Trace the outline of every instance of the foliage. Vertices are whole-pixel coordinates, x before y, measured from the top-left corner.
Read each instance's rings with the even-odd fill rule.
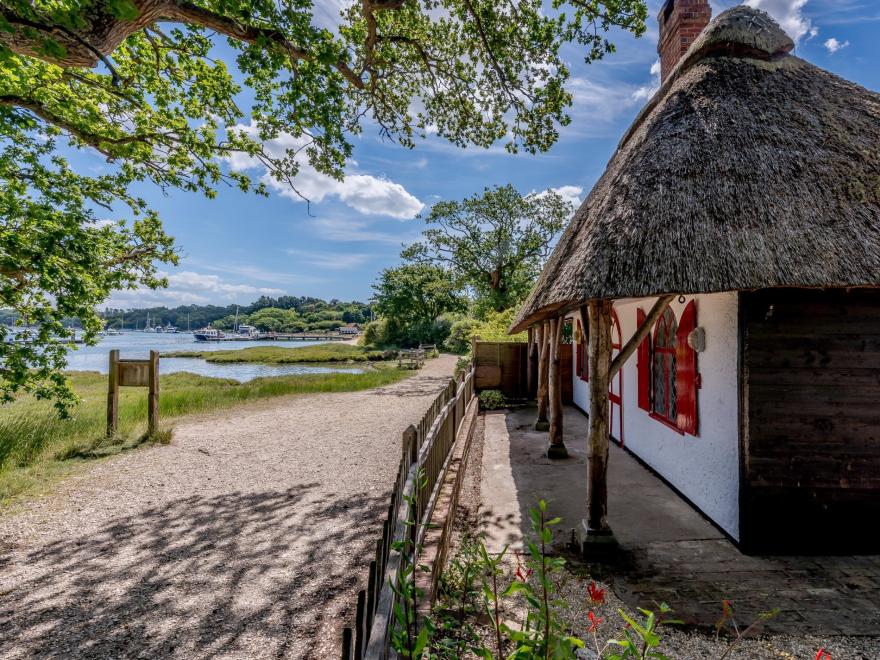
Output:
[[[63,410],[73,399],[58,371],[64,364],[62,317],[78,318],[90,341],[100,326],[93,308],[115,288],[161,285],[155,262],[173,263],[175,256],[156,214],[129,191],[136,183],[213,195],[221,184],[266,194],[265,178],[254,183],[246,169],[264,165],[268,178],[294,186],[304,164],[339,179],[365,120],[406,146],[429,128],[455,144],[487,146],[506,138],[508,151],[549,149],[568,120],[570,70],[559,53],[562,43],[583,44],[587,62],[614,50],[605,33],[615,27],[642,34],[647,11],[643,0],[554,0],[554,11],[546,12],[542,0],[439,0],[435,2],[365,0],[343,9],[335,30],[318,25],[311,2],[246,0],[5,0],[0,7],[0,246],[0,302],[39,327],[26,344],[4,345],[0,392],[6,401],[22,390],[55,399]],[[75,173],[58,153],[66,143],[107,159],[106,173],[90,177]],[[120,224],[96,224],[98,208]],[[279,153],[263,146],[274,138],[284,145]],[[235,158],[238,169],[224,166]]]
[[[507,405],[506,399],[502,392],[498,390],[488,389],[490,390],[484,390],[479,393],[479,401],[482,408],[486,410],[493,410],[503,408]]]
[[[449,352],[461,355],[467,353],[471,348],[471,337],[475,334],[474,330],[480,325],[479,321],[473,318],[467,317],[460,317],[451,324],[450,331],[448,336],[443,343],[444,348]]]
[[[306,329],[306,324],[298,315],[295,310],[272,307],[267,307],[258,310],[247,316],[247,323],[262,331],[291,333],[294,332],[300,332]]]
[[[119,433],[111,440],[105,439],[107,376],[91,372],[75,372],[68,375],[73,390],[81,399],[69,419],[59,419],[48,402],[27,395],[8,405],[0,419],[0,504],[12,497],[39,487],[54,474],[69,471],[76,460],[98,458],[138,445],[145,431],[147,412],[146,394],[142,389],[122,388],[119,397]],[[186,373],[167,374],[160,377],[160,419],[164,430],[173,419],[189,414],[200,413],[264,398],[293,394],[353,391],[387,385],[406,377],[406,372],[393,368],[367,370],[362,374],[344,373],[313,374],[260,378],[244,383],[226,379],[209,378]]]
[[[154,288],[165,283],[156,267],[156,262],[176,263],[171,239],[163,233],[159,219],[142,202],[116,186],[116,174],[93,178],[79,176],[71,170],[66,160],[55,153],[55,132],[36,130],[33,118],[8,112],[0,102],[0,249],[0,304],[13,310],[17,328],[0,327],[0,404],[9,402],[22,391],[53,400],[62,414],[76,401],[60,371],[66,364],[66,351],[74,333],[63,325],[68,317],[78,318],[87,343],[94,343],[103,325],[94,308],[114,290],[142,286]],[[98,206],[109,213],[114,205],[125,206],[134,217],[133,221],[100,222],[93,209]]]
[[[250,363],[281,364],[351,362],[379,361],[392,359],[397,356],[391,351],[370,350],[362,346],[346,344],[319,344],[292,348],[277,346],[260,346],[241,349],[210,351],[178,351],[163,353],[162,357],[175,357],[198,358],[214,363]]]
[[[378,345],[393,345],[410,346],[422,343],[442,343],[449,331],[450,321],[439,318],[446,313],[463,310],[464,302],[457,292],[457,286],[446,269],[426,264],[405,264],[398,267],[383,270],[377,283],[373,285],[374,291],[374,308],[384,319],[384,324],[368,330],[368,337],[376,339],[369,342]]]
[[[493,189],[486,188],[483,193],[458,201],[446,201],[435,204],[425,219],[428,227],[423,233],[422,240],[407,247],[400,256],[410,262],[436,265],[450,270],[461,284],[474,291],[480,311],[501,311],[517,305],[524,299],[548,256],[554,239],[574,211],[574,207],[555,192],[522,196],[511,184]]]

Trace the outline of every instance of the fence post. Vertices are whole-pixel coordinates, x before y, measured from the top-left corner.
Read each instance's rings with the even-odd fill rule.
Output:
[[[154,350],[150,350],[148,409],[148,436],[154,436],[158,433],[159,427],[159,352]]]
[[[119,349],[114,349],[109,352],[109,367],[108,390],[107,413],[107,429],[106,433],[108,437],[112,437],[117,432],[118,420],[118,395],[119,391],[118,376],[118,371]]]
[[[414,426],[411,423],[403,433],[402,440],[403,450],[403,454],[406,459],[406,465],[409,466],[417,460],[418,456],[417,432]]]

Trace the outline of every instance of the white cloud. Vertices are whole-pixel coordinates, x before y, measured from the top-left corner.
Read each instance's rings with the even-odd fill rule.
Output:
[[[632,98],[637,101],[646,101],[652,97],[659,90],[661,82],[660,76],[661,74],[661,63],[658,58],[650,67],[651,83],[640,87],[633,93]]]
[[[809,0],[746,0],[745,5],[765,11],[774,18],[796,43],[805,35],[814,36],[818,33],[818,29],[813,26],[810,20],[803,15],[803,9]]]
[[[583,187],[574,185],[565,185],[558,187],[549,189],[536,194],[536,197],[542,197],[551,191],[556,193],[562,197],[564,201],[570,203],[576,208],[580,206],[581,202],[581,196],[583,192]]]
[[[384,215],[404,220],[413,218],[421,211],[424,205],[401,185],[380,177],[347,171],[343,182],[320,173],[309,165],[305,157],[296,157],[301,167],[294,180],[295,190],[286,182],[277,181],[268,174],[259,159],[244,154],[234,153],[225,158],[234,171],[258,170],[263,172],[261,179],[267,186],[287,198],[300,202],[305,199],[318,204],[328,197],[334,197],[363,214]],[[272,157],[284,157],[288,151],[301,149],[306,143],[306,139],[284,134],[264,143],[264,150]],[[254,124],[234,126],[233,130],[241,131],[256,139],[258,131]]]
[[[296,257],[298,262],[304,263],[318,268],[332,270],[342,270],[351,269],[360,266],[370,258],[371,254],[341,252],[337,253],[295,249],[288,249],[286,252],[290,255]]]
[[[841,42],[837,39],[832,37],[825,41],[824,45],[830,54],[833,54],[842,49],[850,45],[848,40]]]
[[[314,233],[322,239],[340,242],[374,242],[398,246],[416,239],[420,236],[419,232],[386,231],[375,227],[375,223],[357,219],[334,217],[325,217],[310,220],[310,224]]]
[[[216,275],[209,275],[192,271],[164,273],[168,280],[168,288],[155,290],[147,289],[139,289],[114,292],[108,304],[113,307],[130,308],[149,307],[162,305],[173,306],[191,304],[216,304],[247,303],[262,295],[277,296],[285,294],[283,289],[231,283]]]

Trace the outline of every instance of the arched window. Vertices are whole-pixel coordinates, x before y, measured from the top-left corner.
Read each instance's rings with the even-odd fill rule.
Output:
[[[677,422],[676,361],[676,345],[678,328],[674,312],[668,307],[656,324],[654,332],[652,358],[652,412],[674,426]]]

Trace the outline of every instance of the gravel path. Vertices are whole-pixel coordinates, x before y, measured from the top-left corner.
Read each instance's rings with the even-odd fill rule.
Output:
[[[353,600],[373,551],[398,461],[401,433],[408,424],[417,420],[454,370],[455,357],[443,356],[429,362],[417,375],[399,383],[367,392],[311,395],[272,400],[178,423],[172,444],[137,451],[97,465],[62,483],[55,493],[0,519],[0,658],[88,657],[337,658],[341,628],[353,618]]]

